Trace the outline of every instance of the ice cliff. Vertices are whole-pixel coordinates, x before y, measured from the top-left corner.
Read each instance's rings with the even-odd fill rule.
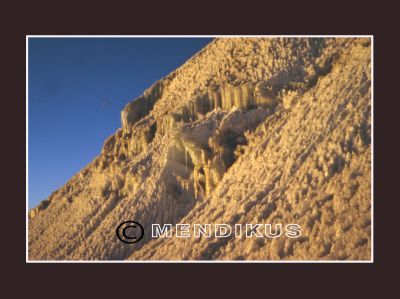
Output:
[[[121,128],[106,140],[99,156],[62,187],[29,213],[29,258],[37,259],[369,259],[371,244],[371,195],[370,191],[371,131],[371,47],[369,39],[338,38],[222,38],[215,40],[179,68],[153,85],[138,98],[127,104],[121,113]],[[153,241],[147,230],[142,242],[131,245],[123,244],[115,237],[115,229],[123,220],[136,220],[148,228],[153,223],[222,223],[281,222],[301,224],[304,230],[301,238],[294,240],[282,238],[271,240],[237,239],[233,238],[205,240],[184,239],[178,240],[158,239]]]

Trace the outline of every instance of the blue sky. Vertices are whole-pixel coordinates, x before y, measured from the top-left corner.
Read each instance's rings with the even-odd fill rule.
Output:
[[[29,208],[33,207],[46,198],[54,191],[63,185],[76,173],[100,153],[104,140],[121,126],[120,119],[120,112],[127,103],[138,96],[153,83],[175,69],[212,40],[201,38],[52,38],[29,38],[29,160]]]

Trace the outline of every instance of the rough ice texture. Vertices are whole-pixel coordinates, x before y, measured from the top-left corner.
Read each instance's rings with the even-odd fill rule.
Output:
[[[157,82],[140,97],[126,106],[121,114],[122,128],[106,140],[100,155],[62,187],[29,213],[29,258],[35,260],[185,259],[204,260],[216,259],[223,260],[310,260],[327,259],[354,260],[371,258],[371,49],[370,39],[343,38],[220,38],[212,42],[174,72]],[[300,238],[193,238],[151,239],[149,228],[141,242],[129,245],[120,242],[115,235],[115,228],[124,220],[135,220],[148,229],[152,223],[229,223],[298,223],[303,230]]]

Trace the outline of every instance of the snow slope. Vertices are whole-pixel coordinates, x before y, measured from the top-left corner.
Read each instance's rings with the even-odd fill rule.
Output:
[[[138,99],[128,104],[121,114],[122,128],[107,139],[99,156],[39,206],[29,212],[29,258],[35,260],[104,260],[116,259],[197,260],[316,260],[320,259],[369,260],[371,249],[371,45],[369,39],[342,38],[223,38],[215,40],[178,69],[152,86]],[[151,239],[151,223],[225,223],[233,225],[237,223],[298,223],[303,230],[300,238],[167,238]],[[140,242],[128,245],[119,241],[115,234],[116,227],[125,220],[136,220],[145,227],[145,236]]]

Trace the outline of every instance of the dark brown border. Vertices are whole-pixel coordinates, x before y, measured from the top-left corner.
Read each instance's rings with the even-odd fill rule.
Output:
[[[1,28],[5,31],[2,45],[3,71],[3,93],[1,125],[4,133],[1,139],[3,170],[2,188],[4,192],[1,218],[4,234],[2,239],[4,283],[13,293],[13,298],[28,292],[30,296],[81,296],[85,288],[93,298],[97,292],[104,296],[137,295],[141,292],[148,295],[142,298],[154,298],[158,292],[164,298],[169,293],[178,298],[200,295],[211,298],[219,288],[225,299],[232,294],[251,299],[256,292],[271,297],[274,290],[282,294],[292,291],[295,296],[309,296],[313,294],[325,297],[330,295],[339,298],[346,295],[351,288],[358,296],[380,290],[378,294],[389,293],[388,287],[397,275],[387,272],[394,264],[397,237],[394,230],[398,212],[398,193],[389,187],[397,186],[398,171],[391,157],[396,157],[397,147],[389,143],[397,139],[398,115],[400,110],[391,106],[399,104],[398,93],[393,88],[398,86],[397,51],[399,42],[395,29],[397,9],[389,7],[370,7],[366,1],[352,7],[350,1],[317,2],[308,7],[302,2],[282,2],[279,8],[276,3],[231,2],[224,4],[187,1],[175,6],[168,2],[148,2],[148,7],[133,1],[128,6],[107,1],[101,8],[81,3],[73,7],[71,2],[54,2],[38,7],[36,1],[2,8]],[[374,117],[375,131],[374,191],[375,205],[375,264],[169,264],[25,264],[25,53],[25,38],[26,34],[373,34],[375,39],[375,110]],[[386,285],[378,287],[378,282]]]

